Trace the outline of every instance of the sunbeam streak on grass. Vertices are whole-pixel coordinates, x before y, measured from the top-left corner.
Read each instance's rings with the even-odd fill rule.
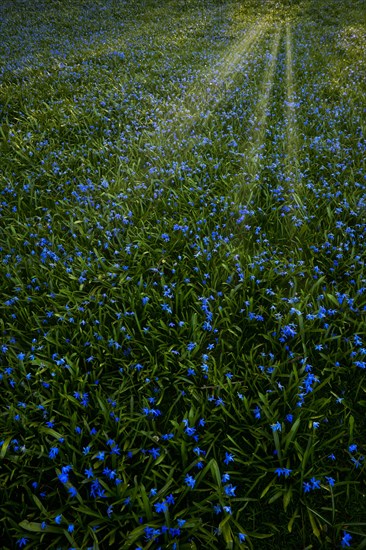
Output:
[[[264,32],[268,27],[268,21],[266,18],[262,18],[245,34],[243,38],[236,43],[233,47],[228,50],[219,63],[219,75],[222,81],[228,77],[234,71],[240,70],[242,61],[245,54],[248,53],[258,40],[263,36]],[[207,74],[208,78],[210,78],[211,74]]]
[[[224,99],[227,91],[226,82],[227,78],[238,75],[242,71],[250,51],[264,35],[268,27],[269,22],[267,18],[262,18],[251,27],[245,33],[242,39],[238,40],[220,59],[217,63],[207,71],[199,82],[195,82],[186,92],[181,102],[174,101],[172,105],[168,107],[165,123],[169,117],[169,126],[174,129],[174,135],[182,135],[186,137],[195,125],[198,120],[203,114],[206,118],[214,113],[218,106]]]
[[[297,107],[293,73],[292,40],[292,35],[289,23],[286,24],[286,36],[285,40],[286,48],[286,117],[287,121],[286,136],[286,175],[291,188],[295,187],[299,190],[300,180],[300,172],[298,158],[299,148],[298,131],[296,121],[296,116],[295,111]],[[300,208],[303,206],[299,193],[294,189],[292,196],[294,200]]]
[[[277,57],[281,34],[281,30],[278,30],[273,39],[271,50],[267,55],[268,59],[268,63],[263,78],[263,83],[257,106],[252,118],[253,122],[253,129],[249,137],[247,146],[244,155],[244,161],[245,165],[244,169],[251,177],[255,181],[259,178],[260,161],[262,157],[262,152],[265,146],[265,136],[267,125],[267,121],[269,114],[269,105],[274,82],[274,77],[277,61]]]

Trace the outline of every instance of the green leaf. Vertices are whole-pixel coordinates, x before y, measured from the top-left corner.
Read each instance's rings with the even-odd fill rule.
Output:
[[[312,512],[309,508],[307,508],[308,514],[312,528],[314,534],[319,541],[320,539],[320,532],[315,518]]]
[[[63,529],[59,527],[52,526],[48,526],[44,529],[41,528],[41,523],[34,522],[30,522],[26,520],[24,520],[18,524],[23,529],[32,532],[47,532],[56,533],[60,534],[63,533]]]
[[[293,424],[288,434],[286,435],[285,440],[284,450],[287,451],[291,443],[295,437],[297,432],[300,425],[300,418],[297,418]]]
[[[295,521],[298,517],[301,517],[298,514],[298,509],[297,507],[294,513],[289,522],[287,527],[289,532],[291,533],[292,531],[293,525]]]
[[[282,490],[278,490],[269,500],[268,503],[271,504],[277,500],[283,495],[283,491]]]
[[[230,522],[225,522],[226,518],[219,524],[219,528],[225,541],[227,550],[231,550],[233,549],[234,539],[231,527],[229,523]]]
[[[149,499],[146,492],[145,486],[142,483],[139,488],[140,490],[143,503],[144,507],[144,512],[148,521],[151,521],[153,516],[151,507]]]
[[[12,439],[12,436],[9,436],[4,442],[2,446],[0,454],[0,458],[2,459],[4,458],[9,445]]]
[[[353,435],[355,420],[353,415],[350,415],[349,420],[349,440],[351,443],[353,439]]]
[[[139,526],[129,533],[128,538],[129,543],[131,544],[138,540],[138,539],[144,535],[144,532],[145,526],[141,525],[142,526]],[[150,523],[150,526],[152,527],[155,525]]]
[[[211,471],[212,476],[213,478],[216,482],[219,487],[221,486],[221,476],[219,467],[216,460],[215,459],[211,459],[208,465]]]
[[[276,483],[277,479],[275,478],[273,478],[270,482],[265,488],[262,492],[260,496],[260,499],[262,499],[267,493],[272,486]]]
[[[61,434],[50,428],[46,428],[40,427],[39,432],[44,434],[49,435],[53,437],[58,440],[59,439],[63,437],[62,434]]]
[[[288,490],[285,492],[283,500],[284,510],[285,512],[292,498],[292,496],[293,490],[291,485]]]
[[[47,517],[47,511],[40,500],[39,499],[36,495],[32,493],[32,497],[38,509]]]

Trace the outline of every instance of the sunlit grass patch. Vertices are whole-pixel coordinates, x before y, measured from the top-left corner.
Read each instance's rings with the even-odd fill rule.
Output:
[[[264,138],[267,122],[269,105],[277,60],[277,54],[281,35],[280,31],[277,31],[273,38],[271,49],[267,54],[267,66],[264,74],[263,75],[263,83],[259,101],[257,105],[256,110],[253,116],[253,127],[252,134],[248,141],[251,142],[248,155],[248,160],[249,166],[253,161],[254,169],[252,170],[253,176],[257,175],[256,169],[258,167],[261,151],[265,147]]]

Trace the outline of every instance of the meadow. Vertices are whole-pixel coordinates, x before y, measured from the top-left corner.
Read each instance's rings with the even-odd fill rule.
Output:
[[[366,138],[366,0],[129,0],[3,0],[0,13],[0,549],[70,550],[127,549],[233,550],[366,549]]]

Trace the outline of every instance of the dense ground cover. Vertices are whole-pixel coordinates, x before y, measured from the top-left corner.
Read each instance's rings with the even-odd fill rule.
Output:
[[[366,239],[365,94],[366,5],[365,0],[284,2],[135,1],[5,0],[1,7],[0,267],[1,281],[0,320],[0,539],[2,548],[218,549],[366,548],[365,420],[366,408],[366,277],[364,269]]]

